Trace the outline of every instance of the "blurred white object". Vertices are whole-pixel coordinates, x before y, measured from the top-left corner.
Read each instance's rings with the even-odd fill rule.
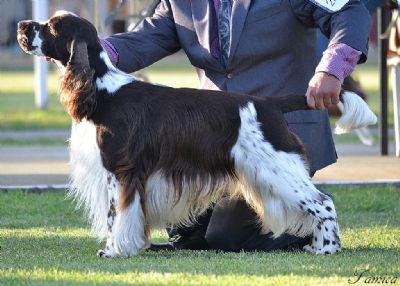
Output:
[[[342,113],[342,115],[336,123],[335,134],[343,134],[348,133],[353,130],[368,126],[369,125],[373,125],[377,123],[377,117],[371,110],[365,101],[355,93],[350,91],[346,91],[342,93],[343,103],[341,102],[337,105],[339,109]]]
[[[388,57],[387,63],[390,69],[391,78],[392,84],[393,96],[394,118],[394,123],[395,143],[395,153],[397,157],[400,157],[400,100],[400,57],[396,56]]]
[[[374,144],[374,139],[372,134],[369,128],[367,127],[364,127],[354,130],[355,133],[359,139],[362,143],[363,144],[367,146],[373,146]]]
[[[48,103],[47,83],[48,69],[48,63],[41,57],[34,57],[34,73],[35,95],[35,103],[37,108],[43,109],[47,107]],[[48,18],[48,0],[33,0],[32,3],[33,16],[33,20],[38,21],[46,21]]]

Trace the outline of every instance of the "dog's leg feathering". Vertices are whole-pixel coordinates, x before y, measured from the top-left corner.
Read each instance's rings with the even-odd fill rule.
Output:
[[[275,150],[271,144],[265,140],[256,117],[256,109],[250,104],[240,110],[241,124],[238,140],[232,150],[232,155],[235,165],[235,169],[243,183],[242,194],[248,203],[255,209],[261,220],[261,225],[265,233],[270,231],[274,232],[274,237],[278,237],[284,233],[304,237],[313,233],[313,241],[311,245],[305,247],[305,250],[318,254],[324,254],[333,253],[340,250],[339,228],[337,224],[336,212],[332,200],[326,195],[320,192],[312,183],[308,173],[308,169],[301,155],[294,153],[289,153]]]
[[[118,256],[114,248],[115,221],[117,213],[119,198],[119,185],[114,175],[109,173],[107,177],[107,188],[109,205],[107,215],[107,225],[108,231],[106,245],[105,249],[103,251],[102,249],[98,250],[97,255],[101,257],[111,257]]]
[[[124,208],[121,208],[121,187],[114,175],[110,174],[108,178],[109,204],[109,210],[107,216],[108,236],[105,250],[100,250],[96,253],[101,257],[110,257],[123,256],[128,257],[137,255],[140,249],[146,248],[148,245],[148,240],[145,231],[145,220],[143,211],[141,205],[139,192],[136,191],[132,202]]]

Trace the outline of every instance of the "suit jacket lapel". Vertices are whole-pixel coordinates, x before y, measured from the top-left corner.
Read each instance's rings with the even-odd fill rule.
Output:
[[[234,0],[233,3],[232,10],[231,39],[231,44],[229,57],[228,64],[229,66],[229,61],[233,56],[237,47],[244,25],[249,7],[250,6],[251,0]]]
[[[215,9],[210,6],[208,1],[204,0],[190,0],[191,2],[192,16],[194,25],[198,39],[199,43],[205,50],[205,56],[209,63],[213,65],[218,70],[222,69],[221,63],[211,55],[210,50],[210,31],[211,19],[212,15],[210,9]],[[203,2],[207,2],[206,4]]]

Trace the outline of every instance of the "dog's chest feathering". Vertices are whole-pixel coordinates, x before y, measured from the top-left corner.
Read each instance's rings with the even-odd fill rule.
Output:
[[[103,166],[99,148],[96,141],[96,126],[90,121],[85,120],[79,123],[73,122],[70,141],[70,163],[71,171],[70,194],[76,198],[78,202],[78,207],[83,206],[89,218],[93,231],[98,232],[101,239],[107,235],[107,218],[103,213],[107,213],[109,206],[107,190],[107,179],[111,174]]]

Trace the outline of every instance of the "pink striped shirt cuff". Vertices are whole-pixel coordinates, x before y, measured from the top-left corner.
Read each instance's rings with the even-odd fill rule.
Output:
[[[110,59],[113,65],[116,66],[118,62],[118,53],[115,48],[110,42],[105,39],[100,39],[100,44],[101,44],[103,48],[106,52]]]
[[[349,46],[345,44],[335,44],[328,47],[324,52],[321,60],[316,69],[316,72],[325,72],[330,74],[338,78],[343,83],[344,78],[350,75],[353,71],[360,58],[362,52],[356,50]]]

